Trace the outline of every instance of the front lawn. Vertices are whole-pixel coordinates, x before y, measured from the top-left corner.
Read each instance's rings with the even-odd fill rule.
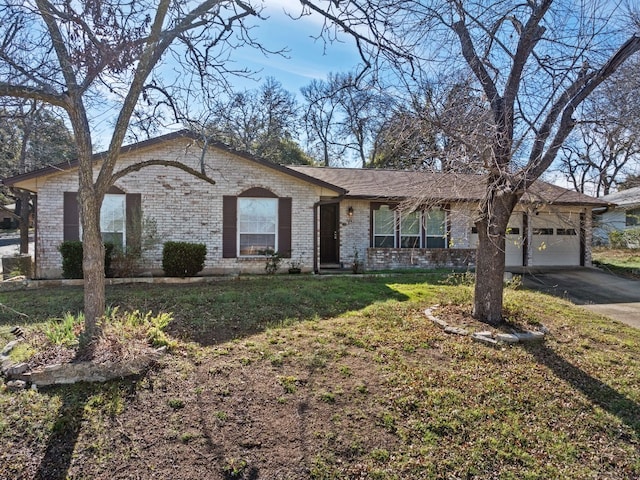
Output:
[[[485,479],[531,479],[640,478],[640,331],[590,313],[563,300],[527,291],[507,291],[506,308],[511,323],[548,328],[550,332],[543,343],[492,348],[471,341],[469,337],[447,335],[426,319],[422,310],[439,303],[441,317],[454,323],[462,318],[469,328],[485,328],[469,320],[471,289],[464,285],[449,285],[440,274],[369,276],[283,276],[183,286],[117,286],[108,289],[108,303],[121,309],[174,313],[166,332],[178,346],[141,378],[108,383],[11,392],[0,386],[0,478],[320,479],[349,478],[394,479],[464,478]],[[82,291],[72,287],[0,294],[0,303],[13,310],[0,310],[0,339],[8,342],[12,326],[21,325],[32,338],[48,319],[81,309]]]
[[[594,264],[599,267],[616,273],[639,278],[640,276],[640,249],[616,249],[600,247],[601,248],[594,248],[592,255],[593,255]]]

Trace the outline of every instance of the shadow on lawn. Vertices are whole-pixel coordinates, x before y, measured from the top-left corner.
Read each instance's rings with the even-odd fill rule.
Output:
[[[66,386],[62,387],[53,387],[47,391],[50,395],[61,397],[62,404],[60,408],[48,442],[46,450],[33,480],[63,480],[68,478],[68,471],[71,464],[72,456],[81,430],[84,417],[84,409],[89,399],[95,392],[95,388],[87,387],[80,388]]]
[[[616,417],[633,430],[638,438],[640,438],[640,405],[596,378],[595,378],[569,362],[550,347],[543,344],[529,344],[526,348],[540,363],[545,365],[552,370],[557,377],[565,381],[583,393],[592,402]]]
[[[164,304],[147,300],[143,309],[173,312],[174,319],[165,330],[168,334],[184,341],[195,342],[203,346],[210,346],[262,332],[266,329],[314,319],[324,319],[339,316],[351,311],[362,309],[373,304],[390,300],[405,301],[410,298],[387,285],[390,279],[378,278],[346,277],[335,279],[307,278],[295,279],[264,279],[225,283],[220,285],[187,290],[182,293],[174,287],[173,306],[163,299]],[[121,308],[130,309],[135,305],[120,300]],[[155,294],[154,290],[149,291],[149,299]]]
[[[139,377],[133,376],[126,379],[100,383],[89,383],[83,382],[70,385],[50,386],[41,391],[48,396],[60,398],[61,404],[44,452],[33,480],[63,480],[70,478],[69,471],[74,457],[80,457],[82,462],[90,461],[101,452],[92,443],[81,445],[85,447],[78,452],[76,448],[82,429],[86,427],[91,417],[99,410],[106,411],[110,416],[109,409],[116,408],[123,396],[129,398],[135,394]]]

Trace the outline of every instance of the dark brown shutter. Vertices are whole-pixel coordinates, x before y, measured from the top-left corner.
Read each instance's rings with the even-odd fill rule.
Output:
[[[63,241],[78,241],[80,238],[78,199],[77,201],[77,192],[63,192]]]
[[[235,258],[237,254],[237,197],[233,196],[223,196],[223,246],[222,248],[223,258]]]
[[[291,258],[291,235],[292,213],[292,199],[288,197],[286,198],[279,198],[278,205],[278,251],[282,257]]]
[[[126,249],[128,253],[136,255],[141,255],[142,239],[142,217],[141,194],[126,194],[125,200],[126,206]]]

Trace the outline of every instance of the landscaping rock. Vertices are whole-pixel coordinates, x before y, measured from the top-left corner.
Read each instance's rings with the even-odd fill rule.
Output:
[[[447,322],[444,321],[435,317],[430,317],[431,321],[440,328],[445,330],[449,327]]]
[[[519,339],[517,335],[513,334],[504,333],[500,333],[495,336],[495,340],[502,342],[511,344],[518,343]]]
[[[444,328],[445,333],[454,334],[465,336],[469,334],[470,333],[466,330],[462,328],[447,326],[448,327]]]
[[[522,333],[515,333],[515,334],[519,340],[523,342],[528,341],[539,341],[544,339],[544,333],[542,332],[530,331]]]
[[[25,389],[27,385],[25,381],[19,380],[12,380],[8,382],[7,383],[7,387],[9,390],[16,391],[20,390]]]
[[[7,356],[11,351],[21,340],[14,340],[9,342],[8,342],[0,353],[1,356]]]
[[[494,346],[499,346],[499,342],[493,338],[475,333],[471,335],[471,338],[475,341],[489,345]]]
[[[27,371],[28,367],[28,364],[24,363],[20,363],[18,364],[11,364],[8,368],[4,369],[4,373],[8,376],[19,375]]]

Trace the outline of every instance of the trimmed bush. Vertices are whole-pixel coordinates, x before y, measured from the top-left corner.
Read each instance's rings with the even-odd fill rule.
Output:
[[[83,278],[82,260],[83,258],[83,246],[81,241],[65,241],[60,245],[59,250],[62,256],[62,261],[63,277],[70,279],[79,279]],[[114,245],[110,243],[105,243],[105,258],[104,263],[105,271],[105,275],[109,272]]]
[[[204,268],[204,264],[207,251],[205,244],[200,244],[184,242],[170,242],[164,242],[163,253],[162,267],[166,276],[177,277],[183,277],[194,276]]]

